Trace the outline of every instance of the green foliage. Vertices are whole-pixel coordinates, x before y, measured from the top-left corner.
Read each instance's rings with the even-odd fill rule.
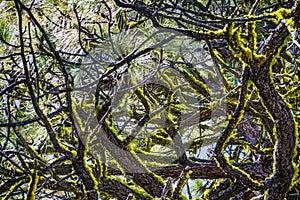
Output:
[[[200,198],[204,193],[206,189],[206,187],[204,183],[203,185],[203,180],[196,180],[193,185],[192,188],[192,192],[194,192],[196,196],[196,198]]]

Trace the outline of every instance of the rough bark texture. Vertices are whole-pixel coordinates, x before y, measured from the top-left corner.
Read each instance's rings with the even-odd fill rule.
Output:
[[[275,55],[281,52],[281,48],[284,44],[286,38],[289,34],[288,28],[284,23],[280,23],[276,28],[273,34],[270,35],[263,45],[259,48],[258,53],[263,53],[267,55],[267,59],[261,66],[253,65],[251,67],[253,71],[253,76],[252,78],[259,91],[263,101],[266,107],[274,119],[276,134],[275,138],[277,139],[276,144],[273,174],[270,180],[265,184],[269,187],[266,199],[284,199],[286,196],[294,174],[293,161],[293,157],[295,152],[296,140],[296,135],[295,122],[292,114],[287,104],[278,93],[272,83],[270,71],[272,67],[271,65],[273,60],[276,59]],[[292,10],[293,20],[298,21],[299,19],[300,6],[298,6]]]

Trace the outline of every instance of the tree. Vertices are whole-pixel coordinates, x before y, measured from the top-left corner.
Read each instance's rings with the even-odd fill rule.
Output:
[[[78,1],[27,1],[16,0],[1,2],[0,39],[0,57],[1,67],[0,98],[2,114],[0,120],[0,179],[0,193],[2,199],[34,199],[38,198],[75,199],[155,199],[185,199],[189,198],[216,199],[299,199],[299,161],[298,128],[299,48],[298,37],[300,14],[299,1],[194,1],[190,0],[174,1]]]

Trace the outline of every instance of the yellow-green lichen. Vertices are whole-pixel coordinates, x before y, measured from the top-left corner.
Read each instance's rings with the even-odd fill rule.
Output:
[[[7,199],[11,196],[11,192],[12,194],[15,190],[15,188],[17,188],[22,181],[23,180],[19,181],[14,184],[10,186],[8,190],[5,191],[7,191],[5,197],[4,195],[3,199]]]
[[[202,75],[196,70],[192,68],[182,67],[178,67],[178,69],[181,73],[186,78],[190,85],[195,91],[197,95],[202,95],[207,96],[211,93],[209,89],[206,84],[201,81],[201,79],[203,79]]]
[[[214,50],[214,54],[217,59],[222,65],[227,66],[228,66],[228,63],[224,61],[224,60],[221,55],[217,50]]]
[[[201,138],[197,138],[199,139],[194,139],[187,149],[187,151],[192,152],[190,153],[196,154],[198,149],[200,149],[203,143],[203,139]]]
[[[35,197],[35,191],[36,191],[39,178],[38,177],[38,171],[36,170],[32,170],[31,169],[32,173],[30,176],[30,182],[27,184],[29,185],[28,192],[27,200],[33,200],[37,199]]]
[[[254,52],[255,50],[256,52],[257,46],[257,38],[256,27],[256,23],[254,22],[249,23],[247,24],[248,28],[248,33],[247,33],[249,38],[250,44],[250,48],[252,48]]]
[[[250,42],[245,41],[245,39],[241,37],[242,28],[240,27],[236,27],[238,28],[234,28],[230,34],[229,40],[230,44],[230,49],[232,52],[233,56],[243,63],[247,65],[249,65],[250,61],[254,60],[253,59],[253,50],[252,50],[244,45]]]
[[[258,54],[254,53],[253,56],[254,56],[254,60],[258,63],[258,66],[261,66],[266,60],[266,55],[262,54]]]
[[[207,34],[216,36],[217,37],[221,37],[225,35],[227,33],[228,25],[225,25],[223,29],[221,29],[214,31],[208,30],[204,30],[208,33]]]
[[[130,183],[126,182],[123,178],[119,177],[109,177],[108,179],[114,180],[113,179],[122,185],[123,185],[129,188],[135,193],[140,195],[146,198],[147,199],[153,199],[155,198],[148,193],[142,188],[132,180],[131,179]]]
[[[278,9],[278,10],[271,13],[270,16],[273,17],[274,17],[279,21],[283,19],[289,18],[291,14],[291,9],[285,8],[282,8]]]

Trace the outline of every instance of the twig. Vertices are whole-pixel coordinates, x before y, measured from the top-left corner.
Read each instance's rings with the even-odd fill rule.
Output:
[[[182,191],[183,187],[186,183],[189,177],[190,172],[191,168],[190,166],[186,166],[182,171],[180,175],[179,180],[178,180],[175,188],[172,194],[171,200],[172,199],[178,199],[179,197],[179,195]]]
[[[166,183],[166,184],[163,189],[162,192],[161,196],[161,200],[165,200],[168,193],[171,187],[171,186],[173,179],[170,177],[168,177]]]

